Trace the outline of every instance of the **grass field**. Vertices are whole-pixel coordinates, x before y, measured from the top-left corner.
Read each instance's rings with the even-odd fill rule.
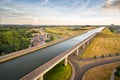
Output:
[[[82,55],[79,57],[86,58],[87,58],[95,56],[107,55],[112,54],[120,53],[120,34],[112,32],[107,28],[105,28],[102,32],[98,33],[97,36],[88,47],[84,50]]]
[[[79,28],[75,30],[70,28],[73,28],[71,27],[51,27],[49,28],[50,27],[46,28],[45,27],[45,31],[49,33],[57,34],[63,36],[73,36],[73,35],[82,33],[91,29],[94,29],[96,27],[89,27]]]
[[[114,69],[118,66],[120,66],[120,62],[116,63],[113,63],[101,66],[99,66],[95,68],[93,68],[87,72],[86,73],[84,77],[84,80],[110,80],[111,75]],[[92,73],[94,74],[91,74]]]
[[[69,64],[66,66],[64,66],[64,62],[63,61],[61,62],[48,72],[45,74],[44,79],[45,80],[69,80],[70,76],[71,78],[72,70],[70,64]]]

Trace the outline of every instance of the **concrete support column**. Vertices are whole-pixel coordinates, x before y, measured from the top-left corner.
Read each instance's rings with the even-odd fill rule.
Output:
[[[88,39],[87,44],[89,44],[89,40]]]
[[[79,48],[77,48],[76,50],[76,54],[78,57],[79,52]]]
[[[83,48],[84,50],[86,45],[84,43]]]
[[[43,73],[37,80],[43,80],[43,75],[44,77]]]
[[[89,39],[89,44],[91,41],[91,39]]]
[[[93,38],[91,38],[90,41],[91,42]]]
[[[67,56],[64,60],[64,65],[66,66],[68,61],[68,57]]]
[[[95,37],[92,37],[92,42],[94,38]]]

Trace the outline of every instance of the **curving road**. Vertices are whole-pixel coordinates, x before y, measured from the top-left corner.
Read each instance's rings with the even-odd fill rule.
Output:
[[[94,67],[102,65],[111,63],[116,62],[120,62],[120,58],[115,58],[108,60],[100,61],[102,60],[92,63],[88,64],[84,66],[80,66],[77,62],[76,58],[75,60],[71,55],[69,58],[69,60],[72,64],[75,70],[75,75],[74,80],[82,80],[83,76],[85,73],[85,72]],[[89,61],[91,60],[87,60],[85,61]]]

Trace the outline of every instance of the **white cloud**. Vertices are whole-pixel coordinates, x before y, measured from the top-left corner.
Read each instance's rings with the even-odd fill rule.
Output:
[[[112,5],[113,1],[114,0],[106,0],[106,6],[108,6]]]
[[[103,12],[108,15],[115,15],[120,14],[120,0],[106,0],[106,2],[103,7],[102,9],[102,13]]]
[[[18,21],[22,21],[22,19],[28,21],[26,20],[30,21],[31,20],[36,23],[39,22],[42,24],[46,22],[47,25],[47,23],[52,24],[56,24],[54,23],[59,24],[60,22],[60,24],[64,23],[62,24],[69,24],[67,23],[75,24],[90,23],[88,24],[93,23],[97,22],[96,23],[104,22],[108,23],[110,21],[107,22],[103,20],[106,19],[104,20],[108,19],[109,20],[109,17],[113,17],[114,17],[114,14],[110,15],[110,16],[108,14],[104,15],[102,14],[101,16],[99,11],[100,7],[104,4],[99,4],[93,7],[89,8],[88,9],[88,5],[89,5],[91,0],[86,1],[88,2],[84,2],[81,0],[76,0],[76,1],[73,5],[75,6],[76,5],[79,7],[77,8],[73,8],[73,6],[69,7],[65,6],[48,6],[48,1],[49,2],[48,0],[44,0],[44,4],[47,4],[47,5],[34,5],[26,3],[17,3],[15,4],[10,1],[9,2],[5,2],[7,0],[3,0],[4,2],[2,5],[2,8],[0,5],[0,17],[4,18],[8,19],[7,18],[11,19],[14,18],[18,19]],[[111,4],[111,0],[108,0],[107,4]],[[117,18],[112,18],[114,21],[114,19],[118,20],[118,16]],[[104,17],[107,15],[108,17]],[[100,12],[103,13],[103,11]],[[26,5],[28,6],[23,6]],[[70,0],[66,0],[68,1]],[[1,2],[0,4],[1,6]]]

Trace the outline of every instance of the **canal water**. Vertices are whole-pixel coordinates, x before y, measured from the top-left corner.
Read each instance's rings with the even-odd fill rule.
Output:
[[[21,78],[27,74],[34,70],[38,67],[42,65],[56,56],[68,49],[71,48],[84,40],[93,34],[97,32],[99,32],[105,27],[101,27],[97,28],[93,30],[89,31],[85,33],[70,39],[57,44],[53,45],[37,51],[31,53],[20,57],[16,58],[0,64],[0,80],[17,80]]]

